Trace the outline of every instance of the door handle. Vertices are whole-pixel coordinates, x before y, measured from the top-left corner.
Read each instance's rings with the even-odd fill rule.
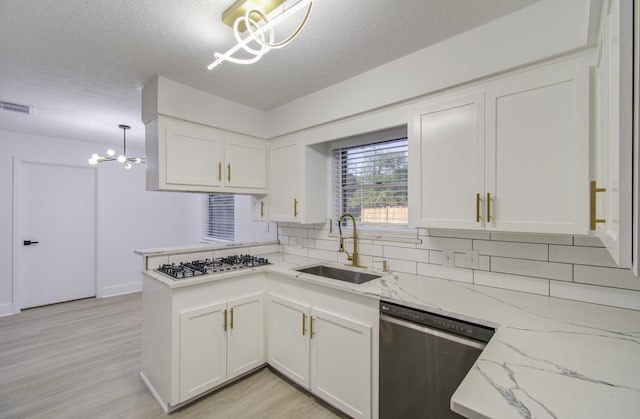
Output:
[[[28,246],[40,243],[38,241],[24,240],[23,243],[24,246]]]

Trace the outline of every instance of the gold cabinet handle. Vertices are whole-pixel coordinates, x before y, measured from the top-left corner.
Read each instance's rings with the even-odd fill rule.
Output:
[[[260,204],[260,214],[261,218],[264,217],[264,201],[261,201]]]
[[[294,198],[294,217],[297,217],[298,213],[297,207],[298,205],[298,200]]]
[[[486,216],[487,222],[491,222],[492,221],[491,212],[491,196],[489,192],[487,194],[487,218]]]
[[[221,181],[222,179],[222,162],[219,162],[218,165],[218,181]]]
[[[480,214],[481,202],[480,193],[477,193],[476,196],[476,222],[479,223],[480,221]]]
[[[307,317],[305,313],[302,313],[302,335],[304,336],[306,332],[306,317]]]
[[[314,320],[313,316],[310,316],[310,338],[313,339],[314,335],[314,327],[313,329],[314,324]]]
[[[231,165],[229,162],[227,165],[227,181],[230,182],[231,180]]]
[[[227,329],[227,311],[225,308],[223,315],[224,318],[223,329],[226,333]]]
[[[590,184],[590,230],[596,230],[596,223],[604,223],[607,221],[604,219],[600,219],[596,218],[596,193],[601,192],[606,192],[606,188],[596,188],[596,181],[591,181]]]
[[[233,329],[234,319],[234,310],[233,306],[230,310],[230,329]]]

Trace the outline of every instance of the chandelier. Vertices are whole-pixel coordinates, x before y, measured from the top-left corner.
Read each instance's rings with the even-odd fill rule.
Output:
[[[290,43],[300,32],[309,17],[312,5],[312,0],[300,0],[292,6],[285,9],[284,0],[272,0],[264,1],[262,6],[256,6],[255,1],[247,0],[238,0],[221,15],[224,22],[232,26],[237,44],[224,53],[214,53],[215,61],[207,66],[208,71],[225,61],[240,64],[251,64],[256,62],[265,54],[272,49],[279,49]],[[304,17],[296,29],[287,37],[281,41],[275,42],[274,27],[305,7],[307,7]],[[270,19],[266,16],[282,3],[283,11]],[[244,57],[238,57],[233,55],[244,50]],[[247,37],[241,38],[241,32],[248,31]],[[262,25],[258,25],[260,21],[264,21]]]
[[[88,161],[92,165],[108,161],[116,161],[123,164],[125,169],[131,169],[133,163],[137,164],[146,162],[146,156],[138,157],[126,157],[126,130],[130,129],[131,127],[127,125],[118,125],[123,131],[123,141],[124,145],[123,150],[123,154],[116,156],[115,150],[111,149],[106,151],[107,156],[102,156],[94,153]]]

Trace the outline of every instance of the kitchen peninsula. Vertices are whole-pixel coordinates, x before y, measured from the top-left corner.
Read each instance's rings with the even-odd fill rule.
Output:
[[[522,417],[553,418],[599,418],[603,417],[632,418],[640,411],[640,312],[598,305],[395,272],[380,273],[381,277],[359,286],[298,272],[293,269],[322,262],[315,259],[276,252],[277,244],[241,248],[197,247],[189,254],[189,248],[144,250],[136,251],[143,259],[145,323],[150,315],[149,311],[169,302],[154,301],[155,290],[160,289],[169,294],[208,283],[227,282],[252,287],[243,291],[245,295],[261,294],[266,299],[284,283],[324,290],[331,301],[337,295],[361,308],[359,321],[372,315],[380,299],[496,328],[496,333],[452,398],[451,406],[454,411],[471,418],[518,418]],[[268,258],[272,264],[237,272],[208,275],[176,281],[154,271],[159,260],[187,261],[217,252],[255,253]],[[370,406],[360,411],[363,417],[377,417],[377,323],[371,326],[371,382]],[[165,329],[179,326],[179,314],[158,317],[160,312],[153,311],[154,318],[166,322]],[[156,398],[159,383],[148,381],[149,371],[145,369],[142,373]],[[158,348],[143,347],[143,360]],[[217,293],[210,303],[222,302],[227,296]],[[263,306],[264,323],[268,322],[269,310]],[[263,340],[269,341],[269,328],[264,331]],[[169,403],[162,406],[169,410],[176,407]],[[143,362],[143,368],[151,368],[148,363]],[[256,368],[268,363],[264,360]]]

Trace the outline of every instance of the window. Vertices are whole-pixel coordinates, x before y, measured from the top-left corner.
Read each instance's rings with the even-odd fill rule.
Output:
[[[400,136],[394,135],[393,139],[379,140],[380,135],[371,137],[379,139],[363,144],[361,140],[357,146],[349,143],[345,146],[333,149],[334,199],[334,210],[336,219],[341,213],[350,212],[363,226],[406,228],[408,224],[408,200],[407,187],[408,165],[408,142],[405,130]],[[383,137],[389,137],[391,133],[383,133]]]
[[[203,219],[204,241],[234,241],[235,237],[235,196],[230,194],[210,194],[203,197]]]

